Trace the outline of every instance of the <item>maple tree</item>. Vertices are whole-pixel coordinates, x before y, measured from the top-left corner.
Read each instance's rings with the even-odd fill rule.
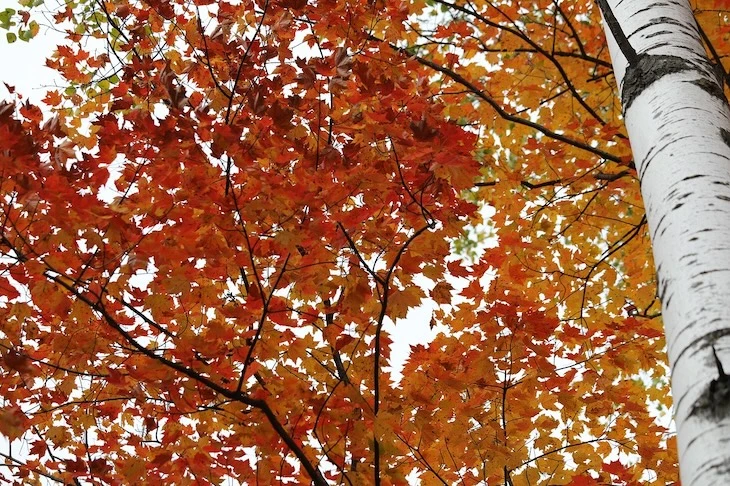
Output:
[[[10,440],[23,439],[29,450],[3,452],[6,480],[123,484],[140,480],[174,484],[267,483],[428,484],[668,484],[678,477],[673,439],[665,425],[670,404],[662,327],[641,196],[597,6],[585,1],[508,2],[277,0],[230,2],[160,0],[106,2],[89,0],[62,6],[52,17],[69,38],[47,63],[66,79],[69,88],[47,92],[50,117],[18,95],[0,105],[1,330],[0,432]],[[429,345],[414,347],[398,383],[389,383],[390,322],[407,334],[408,312],[428,300],[434,302],[431,324],[444,330]],[[722,63],[727,41],[726,16],[712,0],[700,0],[694,7],[710,52]],[[3,13],[0,24],[26,39],[39,30],[28,2],[23,9]],[[499,245],[483,250],[472,240],[493,233]],[[484,222],[481,202],[495,209]]]

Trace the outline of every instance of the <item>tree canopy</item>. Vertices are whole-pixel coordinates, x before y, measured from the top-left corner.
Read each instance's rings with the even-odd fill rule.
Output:
[[[597,6],[587,1],[375,0],[81,1],[62,4],[44,20],[68,36],[47,63],[64,77],[68,87],[48,90],[43,109],[24,100],[21,89],[0,104],[0,374],[0,433],[13,441],[0,474],[8,481],[130,485],[142,477],[165,484],[220,484],[228,478],[241,483],[390,484],[668,484],[678,479],[676,454],[668,424],[670,402],[661,318],[641,197]],[[432,308],[430,326],[441,331],[429,345],[414,347],[398,381],[391,381],[389,324],[408,334],[409,311],[425,304]],[[709,52],[722,67],[729,33],[723,1],[699,0],[693,5]],[[0,15],[9,40],[28,40],[42,30],[44,7],[25,1]]]

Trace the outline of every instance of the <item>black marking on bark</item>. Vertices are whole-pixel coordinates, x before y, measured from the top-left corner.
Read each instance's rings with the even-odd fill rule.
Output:
[[[716,270],[708,270],[700,272],[699,273],[698,275],[708,275],[720,272],[723,272],[727,270],[725,269],[720,269]]]
[[[660,233],[658,234],[662,236],[667,229],[664,225],[664,220],[669,217],[669,213],[665,213],[660,219],[656,227],[656,229],[662,228]]]
[[[656,267],[657,281],[657,295],[659,299],[664,305],[665,309],[669,304],[670,299],[671,301],[671,297],[667,297],[667,292],[668,288],[667,283],[668,283],[666,278],[661,277],[663,274],[661,265]],[[665,297],[668,299],[665,302]]]
[[[642,54],[638,56],[638,62],[634,65],[629,64],[623,82],[621,99],[622,98],[624,113],[626,113],[634,100],[652,84],[667,75],[694,69],[694,66],[688,61],[676,56]]]
[[[690,253],[692,254],[685,255],[680,258],[680,261],[684,262],[689,265],[695,265],[697,262],[697,253]]]
[[[659,30],[661,31],[656,31],[651,33],[651,34],[646,35],[646,38],[649,38],[656,37],[664,35],[670,34],[672,33],[668,30]]]
[[[706,420],[721,419],[728,417],[730,414],[730,376],[724,370],[723,364],[717,354],[714,344],[711,347],[718,378],[712,380],[694,404],[689,415],[691,416],[695,415]]]
[[[729,132],[723,128],[720,128],[720,132],[723,142],[728,146],[730,146],[730,132]]]
[[[681,29],[686,31],[686,25],[682,22],[674,18],[665,16],[656,17],[652,20],[652,24],[666,24],[675,26],[677,29]],[[663,32],[668,32],[667,30]],[[697,33],[696,31],[695,29],[695,33]]]
[[[725,99],[724,93],[722,89],[718,84],[716,80],[711,80],[704,78],[700,78],[690,82],[695,85],[712,96],[724,101]]]

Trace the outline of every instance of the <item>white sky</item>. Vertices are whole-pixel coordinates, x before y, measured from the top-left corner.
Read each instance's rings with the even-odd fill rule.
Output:
[[[8,44],[6,37],[6,31],[0,29],[0,60],[2,60],[2,67],[0,71],[0,81],[16,87],[19,92],[23,94],[24,98],[36,102],[44,97],[46,91],[62,81],[55,71],[45,67],[45,58],[51,55],[56,45],[63,39],[61,35],[42,25],[38,36],[30,42],[25,42],[19,39],[12,44]],[[10,7],[18,11],[18,3],[13,0],[0,0],[0,11]],[[0,99],[8,99],[8,91],[4,84],[0,83]]]

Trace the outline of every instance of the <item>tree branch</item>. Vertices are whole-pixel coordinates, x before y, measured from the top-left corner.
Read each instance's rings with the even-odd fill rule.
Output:
[[[622,53],[628,62],[629,66],[635,66],[638,62],[639,57],[637,53],[630,43],[627,37],[623,31],[618,21],[610,7],[607,0],[596,0],[599,7],[602,13],[607,26],[608,26]]]

